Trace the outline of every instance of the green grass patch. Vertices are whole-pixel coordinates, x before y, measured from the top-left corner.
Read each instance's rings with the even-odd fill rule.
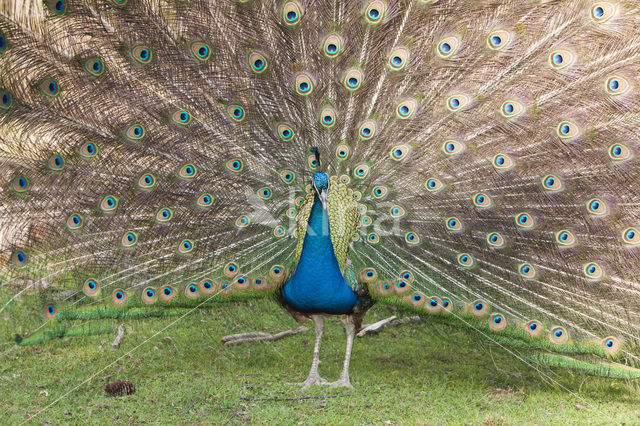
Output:
[[[0,417],[5,425],[30,420],[34,424],[50,423],[95,424],[273,423],[286,424],[356,424],[385,422],[411,424],[582,424],[637,423],[640,416],[640,387],[637,381],[598,378],[560,368],[550,368],[525,359],[526,351],[506,350],[470,330],[427,319],[420,323],[385,329],[378,334],[355,339],[351,370],[353,390],[317,388],[301,393],[293,383],[303,381],[308,373],[313,349],[312,323],[306,323],[310,331],[275,342],[253,342],[227,348],[220,340],[223,335],[253,331],[279,332],[298,325],[274,300],[266,299],[218,304],[206,309],[199,308],[161,332],[180,317],[99,320],[108,331],[123,322],[127,331],[119,350],[111,349],[114,333],[48,340],[32,346],[18,346],[8,339],[0,343]],[[328,320],[321,352],[320,374],[328,380],[336,380],[340,372],[344,353],[344,331],[338,317]],[[126,380],[133,382],[137,390],[134,395],[114,397],[103,392],[107,381]],[[393,314],[401,316],[412,314],[399,308],[375,305],[364,320],[369,323]],[[0,313],[0,336],[10,336],[15,325]],[[80,319],[68,325],[83,327],[87,323]],[[63,398],[40,414],[36,414],[59,398]],[[315,398],[283,400],[308,396]],[[94,374],[92,381],[81,383]]]

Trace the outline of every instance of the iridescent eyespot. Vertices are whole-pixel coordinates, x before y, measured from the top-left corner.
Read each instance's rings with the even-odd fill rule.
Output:
[[[28,179],[24,176],[17,176],[12,180],[11,184],[11,188],[16,192],[21,193],[28,191],[30,188],[30,183]]]
[[[386,5],[383,1],[379,0],[374,0],[369,3],[366,8],[364,14],[366,21],[371,24],[376,24],[382,21],[386,10]]]
[[[459,45],[459,41],[457,37],[453,36],[449,36],[439,42],[436,50],[438,55],[443,58],[448,58],[452,56],[457,50]]]
[[[83,68],[84,66],[84,70],[92,76],[97,77],[101,75],[104,71],[104,65],[102,61],[98,58],[90,58],[84,61]]]
[[[207,61],[210,57],[212,52],[210,47],[208,44],[201,41],[195,41],[190,44],[190,51],[194,58],[202,62]]]
[[[403,207],[399,206],[395,205],[397,206],[392,206],[389,210],[390,215],[395,218],[399,218],[403,217],[406,213],[405,209]]]
[[[270,270],[269,274],[273,281],[280,282],[285,276],[285,269],[283,266],[279,265],[273,265]]]
[[[347,185],[349,184],[351,180],[349,176],[347,175],[342,175],[341,177],[340,175],[339,181],[344,184]]]
[[[289,208],[286,213],[287,217],[291,218],[291,219],[295,218],[297,214],[297,210],[294,208]],[[295,234],[295,231],[294,232]]]
[[[378,279],[378,274],[375,268],[365,268],[359,272],[359,276],[360,280],[367,282],[374,282]]]
[[[507,170],[513,167],[514,163],[512,159],[508,155],[504,154],[498,154],[493,157],[492,162],[493,167],[500,171]]]
[[[449,111],[455,112],[460,110],[464,108],[468,104],[469,100],[468,96],[461,94],[451,96],[447,99],[446,106]]]
[[[170,286],[162,286],[159,291],[159,297],[160,301],[165,302],[165,303],[170,302],[177,296],[177,292]]]
[[[314,154],[310,154],[307,159],[309,167],[313,169],[316,169],[318,166],[318,162],[316,157]]]
[[[408,281],[406,282],[411,283],[413,282],[415,278],[412,272],[407,270],[400,272],[400,278],[403,280]]]
[[[198,285],[198,289],[200,293],[206,296],[214,294],[216,290],[216,286],[214,282],[212,280],[208,279],[203,279],[205,280],[200,281]]]
[[[356,69],[351,69],[345,74],[344,79],[344,85],[348,90],[353,91],[358,89],[361,85],[363,78],[363,74],[360,70]]]
[[[429,298],[429,299],[425,305],[425,309],[430,313],[435,313],[439,312],[442,308],[442,303],[438,297],[433,296]]]
[[[505,241],[501,234],[500,234],[496,232],[492,232],[487,235],[487,242],[490,247],[499,248],[504,247],[505,243]]]
[[[391,149],[390,155],[391,159],[396,161],[400,161],[404,160],[407,156],[411,148],[407,145],[397,145]]]
[[[500,111],[501,115],[507,118],[512,118],[520,114],[524,109],[523,105],[521,103],[514,100],[508,100],[503,103]]]
[[[481,208],[488,208],[492,206],[492,201],[490,197],[486,194],[484,193],[478,193],[474,195],[472,199],[475,206]]]
[[[544,328],[541,322],[536,320],[531,320],[525,324],[525,329],[530,336],[532,337],[536,337],[540,336],[543,332]]]
[[[455,232],[460,231],[463,229],[463,225],[461,221],[456,217],[449,217],[451,218],[447,218],[445,222],[447,230]]]
[[[371,244],[377,244],[380,240],[380,238],[378,234],[374,233],[370,233],[367,237],[367,242],[369,242]]]
[[[244,228],[250,225],[250,218],[246,215],[241,215],[236,219],[235,224],[238,228]]]
[[[67,11],[67,5],[65,0],[46,0],[46,3],[49,9],[53,14],[58,15],[62,15],[66,13]]]
[[[314,87],[314,83],[310,75],[305,73],[301,73],[296,76],[295,81],[295,89],[298,94],[304,96],[308,95],[312,93]]]
[[[490,49],[495,50],[500,50],[509,44],[511,37],[510,33],[505,30],[496,30],[491,32],[487,38],[487,44]]]
[[[136,245],[138,241],[138,237],[136,232],[130,231],[126,231],[122,237],[121,240],[121,245],[126,248],[128,248],[132,247]]]
[[[283,182],[287,184],[292,184],[295,180],[295,174],[293,171],[289,170],[284,170],[280,172],[280,177]]]
[[[138,141],[144,138],[146,134],[146,130],[145,127],[139,124],[131,124],[133,125],[129,126],[125,132],[125,137],[130,140],[133,141]]]
[[[387,195],[388,191],[387,187],[379,185],[380,186],[375,186],[372,190],[372,196],[378,200],[382,199]]]
[[[631,158],[632,154],[630,150],[626,145],[620,143],[616,143],[609,146],[608,153],[611,159],[615,161],[622,161],[627,160]]]
[[[563,184],[559,177],[552,175],[545,175],[541,180],[544,189],[550,191],[561,191],[563,188]]]
[[[192,179],[196,177],[198,170],[196,166],[192,164],[184,164],[178,171],[177,176],[182,179]]]
[[[47,164],[47,168],[48,166],[49,170],[56,171],[61,171],[63,170],[65,166],[65,162],[64,158],[59,155],[55,154],[54,154],[48,159]]]
[[[533,216],[527,213],[520,213],[515,216],[515,221],[517,226],[523,229],[530,229],[534,227],[535,223]]]
[[[367,120],[360,126],[359,131],[359,137],[363,140],[368,140],[372,138],[375,134],[376,132],[376,124],[375,122],[371,120]]]
[[[336,117],[336,112],[333,108],[327,107],[322,110],[322,111],[320,115],[320,121],[323,126],[327,128],[331,128],[335,125]]]
[[[8,46],[8,44],[6,39],[0,32],[0,54],[4,53],[6,50]]]
[[[156,212],[155,217],[156,221],[161,223],[168,222],[173,218],[173,210],[168,208],[161,208]]]
[[[184,295],[189,299],[196,299],[199,295],[198,287],[197,285],[192,283],[192,284],[187,285],[184,290]]]
[[[248,288],[250,284],[250,281],[244,276],[240,275],[236,277],[235,278],[233,283],[236,288],[241,290],[244,289]]]
[[[257,193],[258,197],[262,198],[263,200],[267,200],[271,198],[272,196],[272,190],[268,187],[263,187],[259,189],[258,189],[256,193]]]
[[[408,119],[412,117],[414,113],[417,106],[417,102],[413,99],[410,99],[403,101],[397,106],[396,111],[396,116],[400,119]]]
[[[150,189],[154,187],[156,183],[156,179],[155,178],[152,174],[146,173],[142,175],[141,175],[139,179],[138,180],[138,187],[142,189]]]
[[[473,266],[474,266],[474,260],[472,256],[467,253],[462,253],[457,256],[457,260],[460,265],[469,268]]]
[[[622,232],[622,238],[625,243],[631,245],[636,245],[640,244],[640,232],[637,228],[633,227],[625,228]]]
[[[49,320],[53,320],[57,315],[58,311],[56,307],[51,304],[47,304],[44,309],[44,313],[45,319]]]
[[[586,203],[587,209],[589,214],[596,216],[604,216],[608,214],[608,208],[606,203],[602,200],[598,198],[593,198]]]
[[[204,208],[209,207],[214,204],[214,198],[211,194],[207,193],[202,193],[198,198],[196,202],[197,206],[200,207]]]
[[[147,46],[143,45],[137,45],[132,48],[130,52],[132,58],[137,62],[141,64],[145,65],[150,63],[152,59],[152,52]]]
[[[339,145],[336,149],[336,157],[340,160],[344,160],[344,159],[348,158],[350,151],[349,147],[346,145]]]
[[[504,315],[497,313],[491,315],[489,325],[492,330],[497,331],[503,330],[506,327],[507,323],[506,317]]]
[[[425,188],[430,192],[434,193],[440,191],[444,186],[442,182],[439,179],[435,178],[429,178],[429,179],[425,181]]]
[[[609,2],[597,2],[591,6],[590,12],[590,16],[593,21],[598,23],[602,23],[607,21],[614,15],[616,10],[615,5]]]
[[[562,246],[567,247],[572,246],[576,244],[577,240],[576,236],[569,230],[564,229],[559,231],[555,233],[555,238],[557,243]]]
[[[87,159],[95,157],[97,154],[99,149],[97,145],[95,143],[91,142],[84,142],[80,147],[78,152],[80,156]]]
[[[359,179],[363,179],[368,175],[369,171],[369,166],[365,164],[360,164],[362,165],[359,165],[355,168],[353,173],[355,178]]]
[[[465,145],[457,141],[453,140],[448,140],[446,141],[445,141],[442,148],[444,153],[451,156],[456,155],[464,151],[465,147]]]
[[[239,105],[230,105],[226,107],[226,110],[230,118],[236,122],[242,122],[245,118],[245,112],[243,108]]]
[[[366,216],[362,216],[361,223],[363,227],[369,226],[372,222],[372,220],[370,216],[364,215]]]
[[[341,37],[335,34],[329,34],[324,41],[323,46],[323,50],[325,55],[331,58],[335,57],[341,53],[343,47],[343,43]]]
[[[630,86],[629,82],[625,78],[621,76],[614,76],[608,77],[605,83],[606,92],[613,96],[624,94],[629,90]]]
[[[184,110],[179,110],[174,112],[171,116],[171,120],[175,123],[181,125],[187,125],[192,122],[192,117],[190,113],[188,111]]]
[[[44,78],[39,84],[40,91],[45,95],[51,97],[55,97],[61,93],[61,89],[56,80],[49,78]]]
[[[186,254],[192,251],[194,247],[194,245],[193,241],[187,239],[182,241],[178,244],[177,252],[181,254]]]
[[[556,344],[563,344],[567,342],[569,337],[569,335],[567,331],[562,327],[558,326],[551,328],[550,339],[551,341]]]
[[[532,279],[536,277],[536,271],[534,267],[529,263],[524,263],[519,265],[518,270],[519,273],[523,278],[528,279]]]
[[[100,209],[104,212],[111,212],[115,211],[118,205],[118,199],[114,196],[110,195],[106,195],[101,201],[99,205]]]
[[[82,228],[84,224],[84,220],[83,216],[78,213],[73,213],[68,216],[66,221],[66,225],[69,230],[78,230]]]
[[[242,160],[238,159],[234,159],[227,161],[225,164],[225,166],[229,171],[234,172],[240,172],[243,170],[244,166]]]
[[[22,250],[18,250],[14,252],[13,252],[11,256],[12,263],[18,268],[20,268],[25,267],[28,263],[28,256],[26,252]]]
[[[5,111],[9,109],[12,105],[13,101],[12,95],[7,91],[3,89],[0,89],[0,110],[4,110]]]
[[[286,228],[280,225],[279,225],[275,227],[273,231],[273,235],[277,238],[281,238],[281,237],[285,236],[286,232]]]
[[[258,74],[263,73],[268,67],[268,62],[265,56],[261,53],[257,51],[251,51],[248,56],[248,62],[250,67],[252,71]]]
[[[284,141],[288,141],[292,140],[295,134],[293,130],[289,125],[285,124],[279,124],[277,127],[277,132],[280,138]]]
[[[90,278],[85,281],[83,285],[83,292],[86,296],[93,297],[97,295],[100,289],[100,287],[98,281],[94,279]]]
[[[228,262],[225,266],[223,271],[225,275],[229,277],[233,277],[239,272],[239,268],[237,264],[233,262]]]
[[[146,287],[146,288],[142,290],[141,297],[142,301],[146,304],[151,304],[155,303],[158,299],[158,295],[156,291],[151,287]]]
[[[575,59],[575,55],[571,51],[563,49],[559,49],[551,52],[549,59],[549,63],[552,68],[558,70],[563,69],[567,67],[573,63]]]
[[[574,123],[570,121],[562,121],[558,126],[556,130],[557,133],[560,138],[565,139],[573,138],[579,135],[580,131],[578,126]]]
[[[474,316],[478,317],[482,317],[486,315],[488,313],[489,309],[489,304],[485,301],[481,299],[478,299],[471,303],[471,311]]]
[[[415,292],[415,293],[409,295],[406,299],[413,307],[418,308],[423,306],[426,302],[426,298],[423,294],[419,292]]]
[[[416,233],[412,232],[407,232],[404,237],[405,241],[407,244],[416,245],[420,243],[420,238]]]
[[[395,48],[391,53],[388,58],[388,64],[391,69],[397,71],[404,69],[408,61],[409,57],[409,53],[407,49],[403,48]]]
[[[618,339],[612,336],[611,336],[604,338],[601,342],[602,347],[608,355],[614,355],[618,353],[620,349],[620,343]]]
[[[594,262],[592,262],[585,265],[584,265],[583,269],[584,275],[588,278],[592,280],[597,280],[601,279],[604,275],[604,271],[600,265]]]
[[[293,26],[299,23],[301,19],[302,15],[302,9],[300,5],[295,1],[287,1],[284,5],[282,11],[282,16],[285,24],[289,26]]]

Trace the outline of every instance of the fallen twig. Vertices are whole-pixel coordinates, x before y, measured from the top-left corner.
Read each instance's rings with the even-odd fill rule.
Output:
[[[357,334],[358,337],[362,337],[368,334],[378,333],[382,328],[389,327],[393,326],[393,327],[408,323],[413,323],[421,321],[421,317],[417,316],[408,317],[402,318],[397,318],[395,315],[372,324],[364,325]]]
[[[222,337],[222,342],[226,345],[234,345],[252,341],[273,341],[281,339],[285,337],[308,331],[309,329],[303,325],[294,329],[284,331],[273,335],[269,333],[261,332],[254,332],[239,334],[229,335]]]
[[[289,398],[280,398],[276,397],[270,398],[254,398],[240,397],[240,399],[248,401],[290,401],[312,399],[337,398],[341,397],[354,396],[365,396],[368,394],[356,393],[348,393],[350,394],[332,395],[308,396],[297,397]]]
[[[115,349],[119,347],[122,340],[124,336],[125,331],[125,327],[122,323],[118,328],[117,333],[117,335],[112,344],[112,348]]]

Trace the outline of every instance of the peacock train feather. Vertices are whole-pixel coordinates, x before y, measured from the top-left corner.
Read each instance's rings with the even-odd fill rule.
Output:
[[[320,340],[326,315],[345,315],[347,347],[344,370],[335,386],[350,386],[348,370],[353,336],[373,302],[403,305],[437,321],[475,330],[504,345],[524,349],[534,361],[611,377],[640,377],[640,288],[640,199],[638,70],[640,66],[640,11],[636,2],[576,0],[506,0],[502,1],[426,0],[317,1],[311,0],[11,0],[0,3],[0,289],[4,299],[0,312],[11,319],[19,344],[31,344],[52,338],[112,331],[100,319],[184,315],[192,308],[225,300],[275,295],[298,320],[312,319],[316,327],[315,357],[305,386],[328,383],[318,375]],[[29,312],[22,296],[36,292],[43,301],[37,312]]]

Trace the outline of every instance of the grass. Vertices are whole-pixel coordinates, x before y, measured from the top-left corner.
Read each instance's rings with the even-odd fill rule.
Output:
[[[288,314],[272,300],[257,300],[250,303],[232,302],[207,310],[198,309],[165,330],[176,318],[153,318],[125,322],[127,332],[119,350],[111,349],[114,334],[57,339],[34,346],[19,347],[11,342],[0,342],[0,419],[3,424],[31,423],[74,424],[155,424],[268,423],[291,424],[360,424],[364,423],[439,424],[640,424],[640,387],[639,382],[597,378],[558,369],[526,365],[504,349],[469,331],[426,321],[387,329],[376,335],[356,339],[350,374],[355,390],[316,388],[301,393],[292,383],[305,380],[313,350],[313,331],[269,343],[253,342],[231,347],[222,346],[220,339],[223,335],[257,330],[275,332],[298,326]],[[329,319],[321,350],[321,376],[334,381],[339,375],[344,352],[344,334],[339,318]],[[127,380],[135,384],[137,391],[134,395],[114,397],[103,392],[106,381]],[[374,306],[364,322],[371,322],[394,313],[401,316],[408,314],[390,307]],[[315,397],[290,401],[272,400],[304,396]],[[0,319],[0,327],[8,328],[9,321]]]

